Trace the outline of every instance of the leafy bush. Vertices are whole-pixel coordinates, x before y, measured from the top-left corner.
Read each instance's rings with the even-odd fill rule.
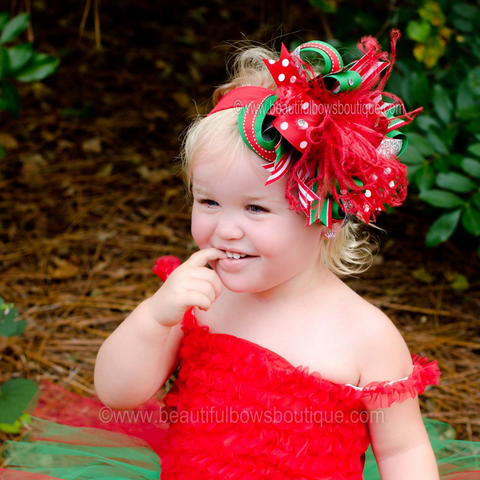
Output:
[[[336,0],[335,5],[336,13],[327,18],[334,23],[333,32],[340,44],[348,46],[361,36],[381,31],[380,40],[385,41],[390,28],[399,28],[410,41],[401,41],[398,46],[400,60],[385,89],[399,95],[410,110],[423,105],[425,111],[408,127],[401,130],[408,131],[409,145],[401,158],[408,166],[412,197],[430,206],[425,210],[437,216],[426,237],[426,246],[434,246],[448,239],[455,231],[480,238],[480,65],[480,2],[451,2],[447,0],[414,0],[402,2],[401,7],[387,6],[376,1],[363,2],[365,8],[354,9],[351,4]],[[332,4],[310,0],[326,13],[332,12]]]
[[[25,379],[17,378],[8,381],[0,387],[0,430],[9,433],[18,433],[22,423],[29,423],[30,419],[30,415],[22,413],[28,407],[32,408],[36,400],[37,386],[33,381]],[[0,297],[0,336],[6,337],[17,336],[23,333],[27,324],[25,320],[16,320],[18,313],[13,304],[7,303]]]
[[[5,45],[13,41],[26,30],[30,18],[29,14],[23,13],[9,20],[9,12],[0,12],[0,86],[1,90],[0,103],[0,110],[6,109],[12,117],[17,118],[20,111],[20,99],[16,88],[12,82],[6,79],[11,79],[26,82],[38,81],[50,75],[55,72],[59,64],[59,60],[52,56],[41,53],[33,49],[30,43],[19,43],[13,46],[7,47]],[[5,153],[0,145],[0,156],[5,158]]]
[[[415,123],[416,133],[409,133],[410,145],[402,159],[408,166],[410,179],[417,186],[420,199],[440,210],[441,214],[431,226],[426,238],[426,246],[433,246],[448,239],[461,225],[470,234],[480,238],[480,118],[478,113],[480,106],[480,67],[475,67],[480,61],[480,9],[477,5],[445,2],[443,11],[437,2],[427,0],[418,11],[418,19],[412,19],[407,24],[407,35],[416,42],[413,52],[418,63],[403,61],[399,63],[402,70],[397,82],[406,101],[412,105],[416,101],[424,106],[424,112]]]

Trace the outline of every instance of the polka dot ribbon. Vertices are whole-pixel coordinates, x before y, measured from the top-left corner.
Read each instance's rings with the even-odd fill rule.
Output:
[[[239,129],[241,136],[250,149],[269,163],[262,165],[270,174],[266,186],[282,178],[310,146],[309,131],[320,123],[323,114],[322,107],[311,95],[309,88],[294,88],[308,85],[318,74],[306,65],[318,64],[318,59],[323,65],[321,76],[326,89],[335,94],[348,92],[359,88],[362,84],[377,76],[391,64],[387,61],[378,61],[373,68],[371,59],[366,55],[345,67],[338,51],[328,43],[317,41],[301,44],[291,55],[283,44],[279,61],[264,60],[280,92],[296,91],[294,102],[279,101],[279,93],[262,87],[238,87],[222,97],[210,114],[229,108],[237,108]],[[334,222],[343,221],[342,226],[358,214],[359,207],[352,205],[344,191],[337,188],[336,200],[330,195],[321,196],[321,186],[318,181],[307,186],[311,172],[297,171],[296,177],[299,203],[307,218],[307,226],[317,222],[330,227]],[[380,92],[373,100],[381,113],[389,122],[385,137],[378,147],[377,151],[389,157],[401,155],[407,145],[407,137],[396,129],[410,122],[394,116],[396,102],[384,102]],[[361,215],[368,223],[371,209],[384,210],[381,199],[374,190],[364,189],[363,194],[363,207]],[[352,178],[356,185],[361,188],[363,183],[359,178]]]

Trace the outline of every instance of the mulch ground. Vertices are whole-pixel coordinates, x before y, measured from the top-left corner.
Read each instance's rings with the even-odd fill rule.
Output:
[[[208,98],[225,75],[226,40],[242,39],[241,33],[254,40],[265,40],[271,35],[278,16],[289,19],[282,33],[294,31],[301,18],[295,6],[284,6],[275,14],[260,6],[224,4],[220,1],[194,8],[183,2],[170,3],[168,16],[153,2],[103,2],[101,14],[102,49],[96,49],[92,23],[88,22],[81,42],[76,41],[83,7],[76,10],[65,2],[49,2],[48,9],[34,11],[35,49],[61,57],[59,72],[39,83],[18,85],[22,103],[21,116],[15,120],[0,111],[0,140],[8,155],[0,164],[0,297],[15,304],[29,328],[20,337],[0,338],[1,384],[12,378],[46,379],[82,395],[94,394],[93,375],[95,356],[103,341],[138,303],[155,292],[160,282],[150,271],[156,257],[170,253],[184,260],[196,250],[189,231],[189,209],[178,173],[179,136],[197,110],[205,111]],[[420,399],[423,415],[454,425],[458,438],[480,440],[480,260],[468,238],[461,237],[429,251],[424,246],[424,236],[433,217],[422,205],[411,201],[379,222],[389,233],[381,236],[382,249],[371,271],[346,283],[384,311],[400,329],[411,351],[437,360],[443,373],[440,386],[428,389]],[[302,38],[324,37],[323,31],[307,30]],[[0,433],[0,441],[17,436]]]

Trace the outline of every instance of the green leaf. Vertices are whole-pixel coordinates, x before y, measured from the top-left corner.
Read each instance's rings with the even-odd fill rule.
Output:
[[[407,149],[411,147],[415,147],[422,155],[426,156],[430,156],[435,154],[435,153],[430,144],[426,139],[426,138],[416,133],[408,133],[408,145]]]
[[[467,78],[467,82],[469,89],[470,87],[471,92],[478,96],[480,96],[480,68],[478,65],[477,67],[472,69],[468,71]]]
[[[463,80],[458,89],[456,101],[456,107],[457,109],[455,113],[456,117],[465,120],[469,120],[473,119],[478,118],[478,114],[479,106],[477,101],[468,84],[468,80]]]
[[[435,277],[426,270],[425,266],[421,266],[421,267],[417,269],[412,271],[412,276],[416,279],[423,282],[428,284],[432,283],[435,279]]]
[[[441,85],[435,83],[433,90],[433,95],[434,109],[440,119],[447,125],[450,123],[453,109],[453,105],[448,94]]]
[[[416,172],[420,169],[422,165],[421,164],[417,164],[415,165],[408,165],[407,168],[407,179],[410,184],[413,180]]]
[[[9,61],[8,52],[5,48],[1,47],[0,48],[0,79],[1,79],[5,78],[8,74],[9,70]]]
[[[473,103],[465,107],[456,110],[455,115],[455,116],[461,120],[467,121],[470,120],[477,118],[478,116],[479,107],[473,101]]]
[[[473,29],[473,25],[472,21],[458,18],[452,21],[454,27],[459,30],[463,32],[471,32]]]
[[[7,81],[5,80],[1,80],[0,83],[3,95],[2,94],[2,99],[4,99],[6,103],[6,108],[9,113],[13,118],[17,118],[19,114],[20,110],[20,99],[16,87]]]
[[[428,164],[424,164],[416,173],[414,177],[415,182],[417,185],[420,191],[429,190],[433,184],[435,177],[435,173],[432,167]]]
[[[426,105],[430,103],[431,99],[431,84],[425,74],[421,72],[412,72],[408,79],[407,85],[404,86],[408,90],[413,94],[415,102],[419,105]]]
[[[27,424],[27,425],[31,423],[31,417],[29,414],[25,414],[20,416],[18,420],[17,420],[12,424],[0,423],[0,430],[6,433],[9,433],[18,434],[23,424]]]
[[[401,159],[402,163],[409,164],[418,164],[422,163],[426,160],[425,159],[417,148],[409,143],[406,149],[403,153],[401,157]]]
[[[444,188],[458,192],[469,192],[477,188],[477,185],[464,175],[454,172],[450,172],[446,173],[439,173],[436,178],[436,182],[438,186]]]
[[[425,21],[419,21],[410,20],[407,25],[407,34],[409,38],[420,43],[424,43],[429,36],[431,31],[431,25]]]
[[[434,126],[435,127],[440,128],[440,125],[437,120],[432,117],[428,115],[424,115],[422,114],[415,120],[422,131],[427,132],[429,131],[430,127]]]
[[[0,37],[0,44],[4,44],[13,40],[24,31],[25,31],[28,26],[28,23],[30,19],[30,14],[26,13],[23,13],[11,19],[5,26]]]
[[[445,25],[446,18],[439,3],[433,0],[427,0],[429,1],[424,1],[422,7],[418,9],[418,13],[420,17],[428,22],[434,26],[441,27]]]
[[[466,128],[466,130],[472,133],[480,132],[480,119],[477,119],[467,124],[465,128]]]
[[[472,198],[472,202],[480,209],[480,192],[479,192]]]
[[[310,3],[314,6],[327,13],[335,13],[337,9],[337,4],[336,0],[309,0]]]
[[[446,213],[441,216],[433,223],[428,232],[426,238],[426,246],[431,247],[435,246],[445,241],[452,235],[456,228],[458,224],[462,210],[460,209],[451,212]]]
[[[4,12],[0,12],[0,30],[3,30],[9,19],[9,12],[7,11],[2,11]]]
[[[25,68],[16,75],[16,79],[23,82],[28,82],[41,80],[46,77],[54,73],[58,67],[59,62],[58,58],[34,51],[32,60],[27,64]]]
[[[24,43],[22,44],[16,45],[8,49],[9,69],[10,72],[13,72],[22,68],[29,62],[33,55],[33,49],[31,43]]]
[[[475,102],[475,98],[469,88],[468,84],[466,80],[465,80],[460,83],[458,90],[457,95],[456,105],[458,110],[471,106]]]
[[[474,159],[468,158],[466,158],[462,160],[462,168],[465,172],[466,173],[472,175],[473,177],[480,178],[480,161]]]
[[[421,199],[432,205],[436,207],[445,208],[453,208],[461,206],[465,204],[465,201],[456,195],[450,192],[434,189],[436,190],[427,190],[420,193],[419,196]]]
[[[6,154],[2,146],[0,144],[0,158],[5,158],[6,156]]]
[[[445,173],[449,172],[450,168],[449,156],[443,156],[436,158],[433,163],[433,166],[438,172]]]
[[[468,3],[455,3],[452,10],[458,15],[464,18],[469,19],[473,18],[477,12],[478,10],[475,6],[467,4]]]
[[[480,157],[480,143],[476,143],[471,145],[466,149],[472,154]]]
[[[15,320],[18,315],[17,309],[12,306],[8,305],[8,307],[0,297],[0,336],[8,337],[12,336],[16,336],[22,334],[25,330],[27,323],[25,320],[15,321]]]
[[[452,273],[453,280],[451,284],[452,289],[459,291],[467,290],[470,287],[467,277],[463,275],[456,272]]]
[[[480,236],[480,212],[473,207],[467,206],[462,216],[462,223],[466,230],[472,234],[476,236]]]
[[[33,381],[19,378],[10,380],[3,384],[0,390],[0,423],[13,424],[23,413],[26,408],[32,406],[31,403],[37,393],[38,387]]]
[[[437,133],[435,133],[431,128],[427,133],[427,138],[436,152],[442,155],[445,155],[449,153],[447,146]]]

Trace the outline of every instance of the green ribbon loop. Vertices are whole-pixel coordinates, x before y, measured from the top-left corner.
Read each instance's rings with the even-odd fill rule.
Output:
[[[311,41],[306,44],[311,46],[305,46],[300,45],[298,48],[298,54],[302,60],[307,61],[313,65],[315,65],[315,61],[314,54],[321,56],[324,61],[324,67],[321,73],[323,75],[329,74],[332,70],[332,63],[331,59],[329,55],[325,50],[326,49],[332,52],[337,58],[340,64],[340,69],[344,68],[343,67],[343,60],[341,56],[337,50],[329,44],[321,41]],[[320,46],[318,48],[310,45],[317,44]]]
[[[331,90],[335,93],[343,92],[354,89],[360,86],[362,81],[361,76],[355,71],[346,71],[336,74],[329,75],[324,78],[324,82],[327,89]],[[338,85],[336,88],[334,87],[338,81]]]
[[[386,137],[398,140],[402,140],[402,147],[397,156],[400,156],[404,152],[408,145],[408,136],[403,133],[397,130],[392,130],[386,133]],[[395,106],[385,111],[385,115],[389,120],[389,129],[396,124],[401,122],[400,118],[391,120],[395,113],[396,106]]]
[[[397,130],[392,130],[386,134],[386,138],[387,137],[398,140],[402,140],[402,146],[397,156],[399,156],[404,152],[408,145],[408,139],[407,135]]]

